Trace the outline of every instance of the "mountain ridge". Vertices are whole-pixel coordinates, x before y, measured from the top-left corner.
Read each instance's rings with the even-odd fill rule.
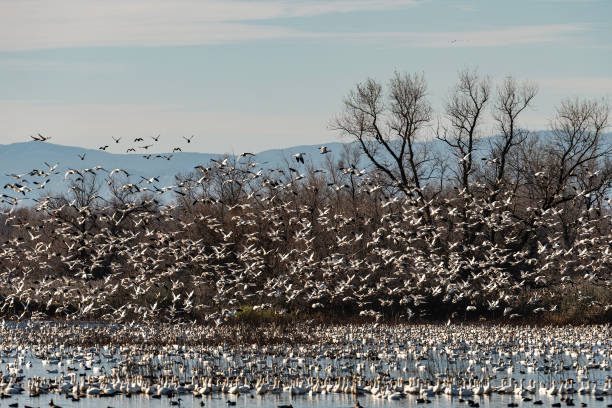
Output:
[[[149,155],[146,151],[132,154],[118,153],[67,145],[61,145],[48,142],[27,141],[0,145],[0,182],[3,187],[18,180],[12,175],[27,174],[36,169],[45,170],[57,163],[57,171],[63,174],[70,169],[78,169],[93,168],[100,165],[109,171],[116,168],[124,169],[133,176],[135,181],[141,181],[140,177],[146,178],[157,177],[159,186],[174,185],[176,175],[189,173],[198,165],[210,166],[211,160],[221,160],[226,157],[237,157],[238,155],[215,153],[185,152],[165,153],[152,153],[148,160],[144,157]],[[256,169],[261,168],[265,169],[295,167],[310,165],[314,168],[322,168],[330,158],[338,162],[346,146],[356,145],[356,142],[330,142],[325,144],[330,153],[322,154],[319,149],[320,145],[299,145],[290,147],[264,150],[254,154],[253,159],[257,164]],[[436,139],[418,142],[445,157],[449,154],[448,147],[442,142]],[[48,182],[47,191],[60,192],[67,192],[67,184],[63,183],[63,177],[56,177]],[[305,153],[306,164],[296,163],[293,156],[298,153]],[[362,152],[359,167],[363,168],[370,165],[369,161]],[[604,135],[604,144],[612,144],[612,132]],[[482,158],[482,150],[476,154],[477,158]],[[546,137],[547,132],[537,132]],[[3,192],[9,194],[11,190],[4,189]],[[78,156],[85,154],[83,161]]]

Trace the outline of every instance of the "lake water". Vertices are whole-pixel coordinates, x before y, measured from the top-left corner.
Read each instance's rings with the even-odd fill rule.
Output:
[[[227,408],[227,400],[236,401],[236,407],[251,408],[274,408],[282,404],[291,404],[294,408],[307,407],[335,408],[340,407],[352,408],[355,404],[355,397],[344,394],[332,394],[312,396],[306,395],[292,397],[288,394],[259,396],[255,395],[251,398],[244,395],[237,397],[226,395],[201,397],[195,397],[190,394],[179,395],[182,400],[182,407],[201,407],[200,402],[204,401],[205,407],[216,408]],[[171,406],[168,398],[155,399],[142,395],[135,395],[129,398],[122,395],[114,397],[92,398],[81,398],[77,403],[61,396],[51,394],[33,398],[23,394],[1,401],[0,406],[5,407],[10,403],[18,402],[20,406],[27,405],[35,407],[47,407],[49,402],[52,398],[55,404],[64,407],[102,408],[113,407],[138,408],[158,408]],[[458,397],[451,397],[444,395],[430,397],[431,404],[417,404],[415,396],[409,395],[404,399],[392,401],[375,398],[368,395],[362,395],[357,399],[363,407],[398,407],[419,405],[424,406],[445,408],[449,407],[468,406],[467,403],[460,403]],[[532,406],[533,402],[522,402],[522,399],[507,395],[492,394],[492,396],[470,397],[482,407],[504,407],[511,402],[518,402],[520,406]],[[576,406],[585,403],[590,407],[605,407],[612,402],[612,397],[608,396],[604,397],[604,401],[597,401],[592,395],[573,395]],[[544,406],[550,407],[552,403],[560,401],[560,397],[549,397],[536,395],[534,399],[542,400]]]
[[[293,396],[289,393],[258,395],[253,391],[241,395],[217,393],[201,397],[189,393],[177,395],[171,400],[182,399],[181,405],[185,407],[200,407],[202,402],[208,408],[228,408],[227,400],[236,401],[236,407],[263,408],[275,408],[279,405],[291,404],[294,408],[305,407],[353,407],[357,399],[363,407],[388,407],[417,405],[417,396],[409,395],[402,399],[393,401],[366,394],[356,397],[349,394],[335,393]],[[37,397],[30,397],[25,384],[27,379],[35,376],[53,379],[61,375],[62,368],[55,364],[44,364],[30,352],[25,353],[20,361],[31,361],[31,367],[22,365],[20,375],[25,376],[23,386],[26,390],[23,394],[15,395],[11,398],[0,401],[0,408],[16,402],[19,406],[46,407],[52,398],[56,405],[63,407],[79,407],[102,408],[113,407],[140,408],[170,407],[171,398],[163,395],[159,400],[143,394],[133,394],[129,398],[122,394],[111,397],[83,397],[76,403],[65,395],[51,394],[43,394]],[[498,385],[501,378],[515,378],[518,382],[522,378],[548,382],[554,379],[575,378],[574,372],[570,370],[545,374],[534,372],[521,374],[518,367],[510,373],[506,371],[495,373],[492,384]],[[465,397],[476,402],[481,406],[500,407],[516,401],[521,406],[532,406],[533,402],[523,402],[520,396],[497,394]],[[78,360],[72,360],[72,364],[76,369],[74,376],[98,374],[100,369],[110,373],[113,367],[123,366],[124,358],[119,355],[107,358],[100,354],[94,354],[100,361],[93,370],[78,369],[79,365]],[[469,406],[458,397],[453,397],[442,394],[428,398],[431,402],[422,406],[445,407]],[[597,401],[593,395],[582,395],[574,394],[570,396],[578,407],[581,402],[593,407],[604,407],[612,403],[612,396],[604,396],[602,401]],[[348,368],[358,362],[364,363],[367,368],[373,361],[362,359],[355,360],[347,359],[332,360],[326,359],[318,359],[320,366],[337,366],[336,370],[341,371],[343,366]],[[260,356],[260,371],[277,365],[283,360],[291,367],[297,370],[300,366],[297,361],[287,361],[285,357]],[[177,369],[177,362],[186,362],[178,354],[161,360],[155,359],[153,364],[164,363],[168,368],[170,360],[174,362],[172,371],[186,380],[190,379],[190,372]],[[388,370],[390,377],[414,375],[425,378],[428,374],[418,368],[414,367],[408,371],[406,366]],[[3,373],[8,373],[9,365],[18,361],[15,350],[3,353]],[[601,385],[608,376],[609,371],[594,369],[588,372],[588,378],[595,380]],[[562,396],[550,396],[536,394],[530,397],[534,400],[542,400],[544,407],[561,400]],[[233,354],[227,353],[228,358],[219,359],[215,370],[229,370],[231,365],[228,361]],[[377,374],[366,368],[362,374],[364,378],[372,378]],[[573,359],[569,356],[559,358],[560,363],[571,364]],[[463,370],[468,365],[467,360],[453,362]],[[445,363],[437,362],[442,371],[446,371]],[[194,365],[183,365],[193,369],[197,366],[193,359]],[[517,361],[525,357],[519,354],[515,356]],[[72,354],[71,349],[65,349],[65,353]],[[324,377],[324,372],[318,372],[320,377]],[[381,360],[375,360],[379,365]]]
[[[600,389],[605,387],[612,371],[612,340],[609,326],[548,328],[473,326],[425,326],[391,326],[384,328],[357,327],[349,328],[343,326],[319,329],[324,342],[297,346],[282,344],[266,346],[151,346],[144,345],[92,347],[35,346],[27,345],[32,332],[20,332],[21,328],[7,327],[1,336],[0,367],[4,376],[3,392],[7,392],[10,380],[20,376],[24,392],[0,401],[0,408],[16,403],[20,406],[47,407],[52,398],[56,406],[101,408],[114,407],[168,407],[180,397],[182,407],[197,407],[226,408],[230,400],[236,407],[269,408],[290,404],[294,407],[353,407],[358,399],[362,407],[394,407],[419,405],[437,407],[468,406],[467,400],[472,400],[482,407],[504,407],[511,403],[527,406],[540,399],[545,407],[571,397],[575,406],[606,407],[612,404],[612,395],[598,397],[578,394],[549,396],[538,392],[529,396],[533,401],[523,401],[522,397],[512,394],[476,395],[462,398],[442,394],[426,397],[432,402],[420,405],[416,396],[408,394],[403,399],[393,400],[366,393],[357,397],[351,394],[337,393],[293,395],[287,391],[275,394],[256,395],[254,390],[240,394],[218,392],[200,397],[189,392],[157,399],[145,394],[120,394],[110,397],[83,397],[75,402],[65,394],[53,393],[29,396],[29,380],[40,379],[57,384],[70,384],[68,390],[85,378],[95,376],[97,381],[103,376],[112,384],[141,382],[190,384],[193,378],[212,378],[216,384],[238,378],[253,385],[264,376],[269,384],[276,377],[286,386],[294,379],[310,379],[311,383],[325,380],[360,381],[361,387],[378,378],[386,388],[399,378],[406,384],[410,379],[433,383],[451,378],[457,385],[468,379],[488,379],[493,389],[511,381],[549,385],[573,379],[575,389],[595,382]],[[130,326],[128,333],[133,335],[137,329]],[[60,330],[70,332],[74,328],[66,327]]]

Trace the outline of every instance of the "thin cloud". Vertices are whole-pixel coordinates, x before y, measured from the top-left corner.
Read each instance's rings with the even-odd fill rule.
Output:
[[[215,44],[227,42],[235,42],[302,37],[313,37],[314,35],[280,27],[253,25],[238,23],[177,24],[164,23],[153,27],[149,25],[139,25],[133,26],[126,23],[114,24],[99,23],[96,27],[95,23],[76,22],[58,27],[51,36],[41,31],[34,31],[15,40],[7,37],[0,38],[0,49],[14,51],[54,48],[63,48],[117,46],[181,46]]]
[[[0,70],[7,71],[30,72],[42,72],[46,73],[53,72],[63,72],[67,71],[85,73],[89,74],[96,73],[121,73],[122,65],[108,62],[88,62],[80,61],[76,62],[72,61],[70,62],[55,60],[47,60],[38,58],[34,59],[30,58],[19,58],[9,57],[7,58],[0,58]]]
[[[6,21],[16,18],[21,20],[42,22],[49,21],[69,22],[75,20],[84,20],[91,21],[113,19],[121,19],[134,22],[141,20],[152,22],[175,21],[189,22],[193,21],[208,22],[244,21],[298,17],[306,17],[334,13],[346,13],[364,11],[375,11],[396,10],[414,6],[425,0],[335,0],[331,1],[311,0],[270,0],[248,1],[216,0],[175,0],[171,2],[164,0],[107,0],[103,1],[93,0],[3,0],[1,8]]]
[[[200,45],[290,38],[387,42],[408,47],[497,46],[560,41],[587,28],[583,25],[561,24],[522,26],[500,29],[460,32],[368,32],[340,33],[320,31],[303,31],[272,23],[276,18],[307,17],[335,13],[393,10],[411,7],[422,2],[414,0],[390,0],[316,1],[275,1],[267,0],[254,2],[236,1],[206,1],[184,0],[167,1],[79,0],[52,1],[44,0],[7,0],[0,4],[0,50],[11,51],[57,48],[114,46],[173,46]]]
[[[575,3],[579,4],[584,3],[594,3],[598,2],[607,1],[608,0],[540,0],[544,2],[555,3]]]
[[[369,39],[379,39],[384,38],[406,46],[417,47],[441,48],[446,47],[481,47],[504,46],[561,42],[574,35],[587,30],[587,26],[575,24],[552,24],[548,25],[517,26],[500,29],[465,31],[431,32],[415,32],[350,34],[346,37]]]
[[[501,29],[480,31],[460,32],[456,33],[456,46],[499,46],[542,43],[562,42],[573,35],[587,31],[587,26],[579,24],[550,24],[548,25],[537,25],[512,27]],[[442,40],[436,44],[443,45]]]
[[[563,78],[544,78],[536,79],[535,82],[544,90],[549,92],[560,93],[570,96],[575,95],[604,96],[612,96],[612,77],[567,77]]]
[[[419,4],[419,0],[382,0],[322,1],[306,0],[302,1],[276,0],[251,1],[187,0],[127,0],[4,0],[0,6],[0,50],[21,50],[53,48],[100,46],[154,46],[208,44],[222,42],[294,37],[310,37],[312,34],[272,25],[247,24],[251,22],[283,18],[304,17],[326,14],[371,11],[396,10]]]

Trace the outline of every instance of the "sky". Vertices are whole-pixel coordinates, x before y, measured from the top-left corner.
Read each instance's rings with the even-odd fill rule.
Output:
[[[612,98],[612,1],[608,0],[254,0],[1,0],[0,5],[0,145],[27,140],[36,132],[51,137],[54,143],[92,148],[112,143],[111,136],[129,139],[162,135],[156,151],[167,151],[178,145],[185,151],[232,153],[347,140],[329,129],[330,120],[341,111],[343,98],[354,85],[370,76],[385,84],[395,71],[425,74],[430,102],[439,114],[460,70],[474,68],[497,84],[507,76],[538,83],[539,91],[532,109],[524,114],[522,125],[533,130],[546,128],[557,104],[565,98]],[[121,152],[125,145],[112,145],[109,151]],[[182,138],[194,136],[190,144]]]

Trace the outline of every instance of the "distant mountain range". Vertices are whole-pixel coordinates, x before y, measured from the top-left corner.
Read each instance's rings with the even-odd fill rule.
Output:
[[[158,155],[153,153],[148,160],[142,154],[122,154],[71,146],[59,145],[47,142],[37,142],[31,141],[0,146],[0,186],[17,181],[10,175],[28,173],[35,169],[48,170],[47,162],[50,167],[58,163],[57,169],[62,175],[70,169],[80,169],[91,168],[100,165],[109,170],[120,168],[130,173],[132,182],[139,182],[141,176],[148,178],[155,177],[159,178],[158,186],[175,185],[175,175],[192,172],[196,165],[211,166],[211,159],[219,160],[227,156],[226,154],[184,152],[169,153]],[[279,149],[266,150],[255,154],[253,160],[258,163],[257,168],[285,168],[289,165],[301,169],[305,164],[297,163],[292,155],[303,152],[306,164],[312,164],[313,168],[324,168],[328,160],[339,160],[349,145],[334,142],[325,144],[330,153],[320,154],[319,145],[305,145]],[[57,174],[44,189],[56,193],[66,191],[67,187],[63,176]],[[448,155],[448,150],[445,144],[437,139],[424,142],[428,149],[440,155]],[[360,168],[369,166],[369,160],[362,154]],[[612,144],[612,133],[604,135],[605,144]],[[2,188],[0,191],[14,196],[21,195]],[[45,181],[38,178],[24,177],[30,181]],[[545,135],[550,132],[541,132]],[[170,160],[165,159],[171,156]]]

